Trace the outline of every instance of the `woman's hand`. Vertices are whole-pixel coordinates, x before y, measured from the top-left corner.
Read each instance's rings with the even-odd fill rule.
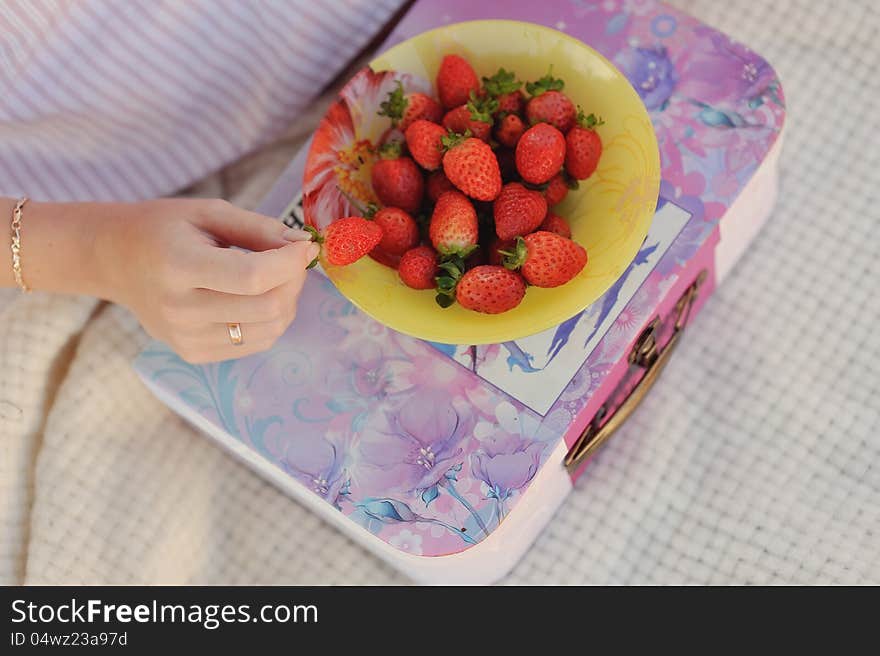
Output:
[[[240,209],[221,200],[167,199],[120,206],[123,214],[101,224],[95,234],[95,250],[104,296],[131,309],[151,336],[169,344],[185,361],[197,363],[235,358],[271,347],[293,320],[309,262],[316,257],[319,249],[304,231],[289,229],[279,221]],[[227,323],[240,323],[244,344],[233,346]],[[239,246],[251,252],[226,247]]]

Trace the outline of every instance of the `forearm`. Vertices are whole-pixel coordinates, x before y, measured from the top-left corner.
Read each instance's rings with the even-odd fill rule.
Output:
[[[108,232],[113,230],[117,218],[124,210],[125,205],[105,203],[40,203],[31,201],[24,206],[21,227],[21,269],[25,283],[33,290],[90,295],[108,299],[110,293],[110,282],[104,272],[102,246]],[[15,201],[4,197],[0,202],[0,225],[5,222],[5,242],[0,259],[0,287],[10,287],[15,285],[12,267],[10,224]]]

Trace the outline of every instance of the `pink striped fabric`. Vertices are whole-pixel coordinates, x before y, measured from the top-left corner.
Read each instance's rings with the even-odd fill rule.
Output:
[[[277,135],[382,27],[404,0],[68,0],[0,0],[0,197],[26,195],[39,200],[133,200],[169,194],[209,174]]]

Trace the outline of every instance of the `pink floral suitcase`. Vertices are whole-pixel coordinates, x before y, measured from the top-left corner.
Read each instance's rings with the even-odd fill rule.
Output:
[[[782,90],[771,66],[746,46],[661,3],[648,0],[552,1],[541,3],[475,3],[464,0],[420,0],[403,18],[382,48],[443,23],[486,18],[509,18],[546,24],[581,39],[604,54],[627,75],[651,113],[661,152],[664,179],[651,229],[635,260],[607,293],[588,309],[551,330],[512,342],[485,346],[431,344],[398,334],[360,313],[319,273],[309,276],[294,325],[270,352],[208,366],[189,366],[158,342],[145,349],[134,365],[146,383],[162,400],[256,470],[364,546],[419,582],[488,583],[504,575],[527,549],[583,473],[589,478],[589,458],[637,406],[668,360],[688,324],[763,225],[775,201],[784,109]],[[295,225],[302,220],[300,193],[306,148],[287,168],[259,209]],[[354,147],[341,139],[339,150]]]

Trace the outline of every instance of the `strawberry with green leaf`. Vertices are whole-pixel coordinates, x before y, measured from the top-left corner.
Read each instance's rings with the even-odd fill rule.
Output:
[[[395,89],[388,93],[386,100],[380,103],[379,115],[390,117],[393,126],[404,132],[414,121],[422,119],[437,123],[442,119],[443,110],[439,103],[428,95],[418,92],[405,94],[402,84],[398,79]]]
[[[577,123],[566,135],[566,146],[565,167],[568,174],[574,178],[580,180],[589,178],[596,169],[602,152],[602,141],[595,128],[604,124],[604,121],[593,114],[585,115],[582,109],[578,106]]]
[[[402,154],[402,144],[396,140],[382,146],[379,151],[380,157],[372,167],[371,180],[373,189],[383,205],[388,206],[398,207],[412,214],[418,210],[421,204],[424,190],[424,181],[421,171],[412,159]]]
[[[479,97],[473,91],[467,103],[451,110],[443,117],[442,124],[448,130],[458,133],[464,133],[468,131],[475,137],[484,141],[488,142],[491,136],[493,124],[493,114],[498,106],[498,101],[491,97]]]
[[[525,104],[525,98],[521,90],[522,82],[518,81],[514,73],[507,71],[503,68],[499,68],[498,72],[491,77],[482,77],[484,91],[499,103],[495,112],[496,117],[501,114],[522,114]]]
[[[534,82],[527,83],[526,87],[532,98],[527,102],[525,110],[527,120],[532,125],[541,122],[549,123],[565,134],[574,125],[576,117],[576,112],[574,104],[562,91],[564,83],[561,79],[553,78],[552,71],[547,75]]]

